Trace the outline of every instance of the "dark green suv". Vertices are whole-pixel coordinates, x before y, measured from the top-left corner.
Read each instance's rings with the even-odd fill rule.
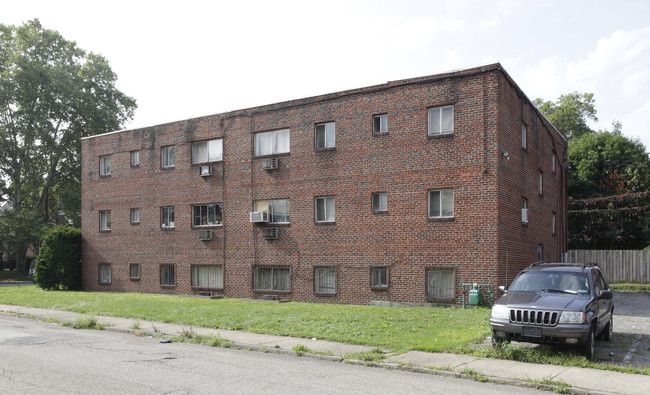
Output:
[[[537,262],[522,270],[507,290],[503,287],[498,288],[504,293],[495,303],[491,311],[490,322],[493,333],[492,339],[494,343],[512,340],[577,347],[589,359],[593,359],[595,340],[597,336],[610,341],[613,331],[613,294],[599,267],[594,264],[582,264]]]

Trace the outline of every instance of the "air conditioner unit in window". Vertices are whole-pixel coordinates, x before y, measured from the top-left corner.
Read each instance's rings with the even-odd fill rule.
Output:
[[[211,174],[211,166],[209,165],[204,165],[199,167],[200,171],[200,176],[205,177],[210,176]]]
[[[278,228],[276,227],[272,227],[270,228],[264,228],[263,231],[263,238],[266,239],[276,239],[278,236]]]
[[[250,222],[254,223],[267,222],[268,222],[268,214],[267,210],[262,212],[250,212]]]
[[[207,241],[212,240],[212,230],[210,229],[206,230],[199,230],[199,240],[203,241]]]
[[[279,162],[278,158],[266,158],[268,159],[263,159],[262,164],[262,169],[269,170],[277,169],[278,167],[278,162]]]
[[[522,208],[521,213],[521,219],[523,224],[527,224],[528,222],[528,209],[526,208]]]

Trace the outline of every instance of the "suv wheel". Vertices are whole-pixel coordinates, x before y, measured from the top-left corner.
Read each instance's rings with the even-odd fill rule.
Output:
[[[603,331],[601,335],[601,338],[605,341],[609,341],[612,339],[613,335],[613,317],[610,317],[610,319]]]
[[[580,348],[581,353],[589,360],[592,360],[594,356],[595,350],[595,334],[593,326],[592,326],[589,331],[587,338],[585,342]]]

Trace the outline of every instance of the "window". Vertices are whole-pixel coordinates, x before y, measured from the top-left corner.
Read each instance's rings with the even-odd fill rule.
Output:
[[[387,125],[387,116],[388,115],[385,114],[381,115],[377,115],[373,117],[373,133],[375,134],[386,133],[388,132]]]
[[[196,205],[192,207],[193,215],[193,226],[213,226],[222,224],[222,204],[205,204],[203,205]]]
[[[291,291],[291,286],[290,269],[283,267],[256,267],[254,270],[254,290],[277,291]]]
[[[110,284],[111,282],[111,265],[109,264],[100,264],[99,267],[99,282],[103,284]]]
[[[100,231],[110,231],[111,229],[111,220],[110,215],[111,217],[111,211],[101,211],[99,212],[100,218]]]
[[[131,166],[138,166],[140,163],[140,158],[139,151],[132,151],[131,154]]]
[[[222,159],[222,152],[223,150],[222,139],[215,139],[207,141],[198,142],[192,143],[192,163],[194,164],[210,162],[221,161]]]
[[[335,197],[319,197],[315,199],[316,207],[316,222],[335,222]]]
[[[543,173],[544,172],[540,171],[538,173],[538,193],[540,196],[543,195]]]
[[[552,212],[551,223],[552,230],[552,234],[555,235],[556,233],[556,213],[554,212]]]
[[[375,267],[371,269],[371,288],[388,288],[388,267]]]
[[[553,173],[557,172],[556,171],[556,162],[557,160],[556,155],[554,152],[552,155],[552,164],[551,168]]]
[[[160,284],[164,286],[175,286],[175,276],[174,265],[170,264],[160,264]]]
[[[161,224],[163,228],[174,228],[174,206],[168,206],[166,207],[162,207],[161,210]]]
[[[454,216],[454,192],[450,189],[446,189],[442,190],[437,190],[429,191],[429,218],[449,218]]]
[[[112,156],[108,155],[106,156],[102,156],[98,159],[100,159],[100,167],[99,172],[100,176],[107,176],[111,174],[111,157]]]
[[[192,287],[221,289],[223,286],[223,267],[215,265],[191,265],[191,274],[192,278],[191,283]]]
[[[175,151],[174,146],[168,146],[162,148],[161,153],[162,167],[165,168],[174,167],[175,163]]]
[[[427,269],[427,297],[430,299],[454,299],[454,273],[453,269]]]
[[[139,279],[140,277],[140,264],[130,264],[129,267],[129,277],[132,279]]]
[[[428,108],[428,135],[432,136],[453,133],[454,110],[453,106],[446,106],[442,107]]]
[[[527,125],[522,123],[521,130],[521,140],[522,148],[525,149],[527,148]]]
[[[290,223],[290,203],[289,199],[277,199],[275,200],[263,200],[255,201],[255,211],[260,212],[264,212],[265,211],[269,213],[269,223]]]
[[[375,211],[387,211],[387,193],[385,192],[381,192],[377,193],[373,193],[372,196],[372,210]]]
[[[140,212],[139,208],[132,208],[130,211],[130,220],[131,224],[138,224],[140,221]]]
[[[314,292],[321,294],[336,294],[336,288],[337,272],[335,267],[316,267],[314,270]]]
[[[537,253],[538,257],[538,261],[543,261],[543,244],[538,244]]]
[[[318,124],[315,127],[315,148],[318,149],[332,148],[335,147],[335,123],[333,122]]]
[[[284,129],[275,131],[265,132],[255,134],[255,155],[260,156],[278,154],[290,152],[290,133],[289,129]]]
[[[527,200],[526,198],[522,198],[522,205],[521,216],[522,224],[528,224],[528,207]]]

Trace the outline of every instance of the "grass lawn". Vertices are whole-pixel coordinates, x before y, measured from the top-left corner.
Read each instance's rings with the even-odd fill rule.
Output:
[[[326,340],[387,348],[399,353],[414,350],[433,352],[460,351],[468,348],[471,344],[482,341],[490,332],[488,321],[489,308],[465,309],[453,307],[415,308],[401,308],[289,302],[281,303],[227,299],[206,299],[152,294],[46,291],[34,286],[21,287],[0,287],[0,304],[8,304],[73,311],[86,314],[124,317],[204,327],[246,331],[250,332]]]
[[[22,274],[12,270],[0,270],[0,282],[7,281],[29,281],[29,279],[27,275],[26,274]]]

